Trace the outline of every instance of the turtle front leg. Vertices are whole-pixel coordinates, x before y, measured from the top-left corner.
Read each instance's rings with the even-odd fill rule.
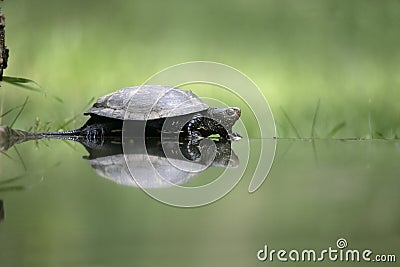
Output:
[[[207,137],[213,134],[218,134],[221,141],[236,141],[242,138],[238,133],[234,133],[231,128],[228,128],[223,125],[219,123],[215,120],[210,118],[204,117],[200,114],[195,114],[187,124],[187,128],[186,130],[188,135],[191,140],[192,144],[198,144],[199,140]]]
[[[229,139],[232,141],[237,141],[243,138],[242,137],[240,134],[239,134],[235,132],[231,132],[230,134],[229,132]]]
[[[191,120],[189,122],[187,128],[188,135],[193,139],[198,140],[202,139],[214,134],[218,134],[222,140],[229,140],[230,138],[230,131],[224,127],[224,126],[213,119],[205,117],[201,116],[203,115],[198,114],[198,115],[193,116]]]
[[[228,127],[215,121],[211,119],[209,119],[208,125],[207,127],[215,134],[219,134],[220,138],[220,140],[224,142],[231,141],[236,141],[241,139],[242,137],[241,135],[237,133],[232,131],[232,127]]]

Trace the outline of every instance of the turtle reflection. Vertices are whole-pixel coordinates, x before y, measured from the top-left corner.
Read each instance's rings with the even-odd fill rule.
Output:
[[[219,141],[203,142],[199,146],[191,144],[189,140],[181,140],[178,145],[174,141],[163,140],[163,144],[159,138],[147,138],[143,139],[133,138],[128,140],[134,144],[129,152],[124,154],[121,140],[115,138],[104,141],[102,145],[94,146],[85,146],[90,155],[85,157],[95,172],[99,175],[120,184],[130,186],[150,188],[162,188],[169,187],[173,185],[182,185],[190,181],[210,166],[219,167],[228,167],[230,168],[239,166],[239,159],[231,148],[231,143],[228,141]],[[204,160],[204,154],[214,152],[215,157],[208,163]],[[134,178],[130,171],[129,167],[134,168]],[[152,168],[149,168],[146,162],[151,164]],[[196,151],[199,153],[192,153]]]
[[[224,139],[212,140],[204,137],[201,142],[193,142],[193,138],[163,139],[152,136],[143,138],[135,136],[124,136],[124,142],[130,142],[129,151],[123,151],[122,134],[122,129],[113,128],[114,135],[105,135],[98,131],[89,138],[80,135],[58,136],[46,136],[41,133],[33,133],[12,129],[6,126],[0,126],[0,151],[4,151],[16,144],[32,140],[47,138],[76,141],[82,144],[90,154],[85,158],[97,174],[114,181],[119,184],[138,187],[137,181],[141,187],[152,188],[164,188],[173,185],[181,185],[188,182],[210,167],[218,167],[233,168],[239,166],[239,160],[231,147],[231,141]],[[144,163],[151,163],[151,168]],[[131,173],[135,174],[133,178]]]

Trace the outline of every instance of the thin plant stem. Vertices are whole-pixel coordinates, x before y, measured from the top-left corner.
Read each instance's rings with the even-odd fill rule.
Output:
[[[19,151],[16,146],[14,146],[14,150],[15,150],[21,164],[22,164],[24,171],[27,171],[27,168],[25,163],[20,153],[19,152]]]
[[[26,98],[20,110],[16,116],[13,121],[10,125],[9,127],[12,128],[15,123],[21,114],[25,107],[28,101],[29,97],[26,97]]]
[[[314,138],[315,134],[315,127],[317,119],[317,117],[319,110],[320,104],[320,100],[319,98],[317,105],[313,118],[311,130],[311,137]]]
[[[301,139],[301,136],[299,132],[296,127],[295,127],[293,123],[288,115],[282,107],[280,107],[285,117],[288,121],[290,125],[295,133],[297,138]]]

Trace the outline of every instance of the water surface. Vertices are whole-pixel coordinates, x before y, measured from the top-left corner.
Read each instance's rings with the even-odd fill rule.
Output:
[[[266,245],[276,249],[324,249],[330,246],[335,247],[337,238],[345,238],[351,248],[364,249],[368,248],[377,253],[398,254],[400,246],[399,175],[398,159],[400,152],[400,143],[395,141],[317,141],[313,144],[307,141],[279,140],[274,164],[268,177],[259,190],[252,194],[247,191],[252,174],[251,167],[246,171],[246,175],[228,195],[216,202],[200,208],[176,208],[155,201],[138,188],[123,186],[98,176],[82,156],[88,154],[82,146],[72,142],[56,140],[22,143],[16,146],[23,162],[13,148],[0,156],[1,181],[14,177],[23,176],[19,179],[0,185],[0,197],[4,203],[5,216],[0,225],[0,266],[238,266],[275,265],[280,262],[259,262],[255,254]],[[196,177],[199,183],[206,182],[212,172],[219,173],[219,168]],[[241,161],[245,151],[235,150],[235,143],[233,148]],[[309,263],[294,263],[300,265],[309,266]],[[249,142],[256,145],[257,139]],[[319,264],[333,264],[327,261]]]

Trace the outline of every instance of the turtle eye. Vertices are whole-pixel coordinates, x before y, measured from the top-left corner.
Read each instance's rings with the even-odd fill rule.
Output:
[[[230,108],[228,108],[227,111],[226,110],[228,116],[231,116],[235,114],[235,113],[234,109]]]

